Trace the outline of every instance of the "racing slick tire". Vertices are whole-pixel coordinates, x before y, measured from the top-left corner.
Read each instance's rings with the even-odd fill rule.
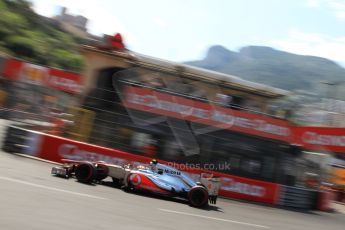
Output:
[[[85,163],[79,164],[75,169],[75,176],[77,180],[83,183],[92,183],[92,182],[94,179],[96,173],[96,169],[94,165],[92,163],[86,162]]]
[[[208,191],[202,186],[195,186],[189,191],[188,196],[188,200],[191,206],[198,207],[203,207],[207,205],[208,203]]]

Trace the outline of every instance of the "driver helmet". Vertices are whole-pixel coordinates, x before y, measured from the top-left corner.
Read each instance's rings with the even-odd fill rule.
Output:
[[[152,159],[150,162],[150,167],[151,171],[156,172],[157,171],[157,167],[158,161],[156,159]]]
[[[158,163],[159,162],[155,159],[153,159],[150,161],[150,165],[151,164],[157,165]]]

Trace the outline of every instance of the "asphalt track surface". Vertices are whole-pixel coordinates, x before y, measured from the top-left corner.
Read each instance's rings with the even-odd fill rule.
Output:
[[[77,182],[73,179],[63,179],[51,176],[50,171],[52,164],[22,157],[6,153],[0,152],[0,230],[38,230],[71,229],[75,230],[96,229],[119,229],[123,230],[168,229],[191,230],[196,229],[200,230],[205,229],[210,230],[225,229],[229,230],[282,229],[325,229],[329,230],[336,229],[345,229],[345,215],[341,213],[324,213],[318,212],[306,213],[287,210],[239,201],[220,199],[217,205],[204,210],[191,207],[185,202],[178,200],[173,200],[128,193],[110,186],[110,182],[105,185],[87,185]]]

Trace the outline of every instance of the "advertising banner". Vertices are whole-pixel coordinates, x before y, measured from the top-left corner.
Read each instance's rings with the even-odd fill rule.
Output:
[[[306,149],[318,151],[333,152],[345,153],[345,128],[340,128],[318,127],[294,127],[294,143],[300,144]]]
[[[83,84],[81,75],[75,73],[47,67],[42,66],[25,62],[20,60],[14,59],[9,59],[5,62],[3,70],[3,74],[7,79],[19,81],[24,82],[30,84],[46,86],[54,89],[71,93],[80,93],[82,85]]]
[[[61,159],[79,160],[92,161],[92,162],[99,161],[104,161],[111,164],[120,164],[118,165],[128,164],[134,162],[140,162],[145,163],[150,162],[151,158],[127,153],[122,151],[112,149],[99,146],[76,141],[69,139],[55,136],[51,135],[41,134],[43,135],[41,143],[41,146],[35,156],[45,159],[56,162],[62,162]]]
[[[247,178],[238,177],[236,176],[226,175],[221,178],[221,184],[220,195],[227,197],[239,199],[246,200],[261,202],[275,204],[278,200],[280,190],[278,184],[262,181],[254,180]]]
[[[125,97],[123,102],[127,108],[139,110],[176,118],[182,119],[205,124],[217,127],[259,136],[282,141],[290,142],[291,134],[291,129],[287,121],[276,119],[263,115],[248,113],[241,111],[214,105],[195,100],[187,99],[180,96],[176,96],[144,88],[127,86],[125,93]]]
[[[78,73],[69,72],[57,69],[50,68],[48,78],[47,78],[45,83],[48,87],[67,92],[72,93],[80,93],[82,88],[82,84],[83,84],[81,75],[77,74]]]

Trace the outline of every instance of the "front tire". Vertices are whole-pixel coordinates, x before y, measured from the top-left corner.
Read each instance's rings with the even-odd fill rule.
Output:
[[[94,179],[96,173],[96,169],[94,165],[88,162],[80,164],[77,166],[76,167],[75,172],[75,176],[77,179],[79,181],[83,183],[92,183],[92,182]]]

